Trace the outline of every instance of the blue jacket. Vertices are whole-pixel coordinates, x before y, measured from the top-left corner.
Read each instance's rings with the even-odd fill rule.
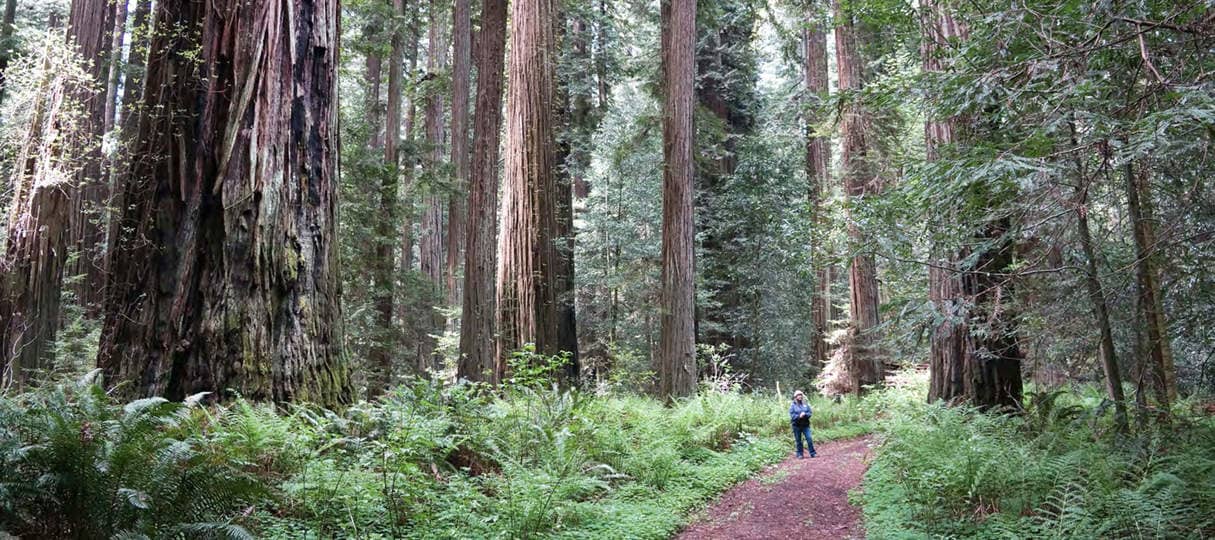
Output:
[[[795,401],[793,401],[789,410],[789,413],[791,424],[795,423],[801,413],[806,413],[807,418],[812,417],[812,410],[808,403],[804,402],[800,404]]]

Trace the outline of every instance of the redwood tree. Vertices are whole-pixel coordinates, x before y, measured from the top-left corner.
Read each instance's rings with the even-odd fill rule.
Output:
[[[696,0],[662,0],[663,140],[663,197],[662,268],[660,300],[661,324],[659,352],[656,358],[659,395],[667,398],[694,393],[698,376],[695,353],[695,290],[693,188],[693,117],[695,74]]]
[[[806,127],[807,131],[805,169],[809,183],[808,187],[813,223],[817,238],[825,240],[825,231],[821,231],[822,198],[830,183],[830,137],[821,135],[815,131],[824,120],[825,112],[824,104],[829,95],[826,38],[820,3],[816,2],[808,14],[807,26],[803,30],[803,40],[805,57],[803,65],[807,99],[806,110]],[[822,246],[812,246],[811,262],[818,267],[815,274],[815,287],[811,307],[811,365],[818,367],[824,366],[827,359],[826,337],[828,320],[827,306],[829,302],[829,272],[825,264],[826,254]]]
[[[557,235],[557,217],[554,139],[554,6],[552,0],[519,0],[511,5],[508,49],[505,159],[501,230],[498,246],[497,298],[499,314],[498,357],[502,359],[531,342],[540,353],[552,354],[558,351],[558,321],[555,271],[558,260],[555,242]]]
[[[507,1],[503,0],[482,0],[481,21],[476,59],[478,75],[473,132],[473,151],[467,207],[468,211],[460,350],[457,376],[471,380],[498,383],[503,370],[497,363],[495,344],[497,316],[495,290],[498,184],[498,159],[502,117],[501,108],[506,30]]]
[[[858,29],[851,11],[842,6],[840,0],[834,0],[835,34],[839,91],[848,95],[842,114],[840,133],[842,144],[841,160],[844,188],[853,205],[860,203],[865,197],[876,194],[880,188],[880,181],[876,172],[870,115],[865,106],[861,92],[864,86],[864,60],[861,52]],[[879,297],[874,256],[864,251],[867,236],[855,219],[850,216],[848,226],[848,238],[853,255],[849,270],[850,308],[849,318],[851,339],[847,361],[854,391],[861,392],[864,386],[878,383],[883,378],[883,365],[874,334],[879,323]]]
[[[286,4],[269,0],[216,0],[206,4],[189,0],[161,0],[156,3],[155,30],[147,67],[144,105],[134,151],[145,158],[134,161],[125,184],[120,233],[113,256],[99,361],[108,382],[126,396],[161,395],[174,400],[204,390],[225,398],[230,388],[251,399],[307,400],[333,404],[350,400],[347,368],[342,354],[335,241],[336,167],[338,152],[337,110],[338,0],[301,0]]]
[[[431,189],[425,198],[419,246],[419,266],[430,285],[429,295],[423,301],[420,312],[420,331],[417,341],[417,367],[419,371],[433,367],[436,342],[432,335],[442,331],[443,319],[434,308],[443,297],[445,279],[443,198],[439,192],[437,180],[444,153],[443,146],[445,136],[444,113],[445,109],[444,96],[435,88],[431,88],[426,98],[424,123],[429,150],[428,169],[432,179]],[[427,78],[433,80],[446,66],[446,46],[439,14],[442,2],[436,0],[430,2],[427,61]]]
[[[466,239],[465,231],[467,208],[463,193],[468,183],[470,160],[468,141],[469,100],[471,75],[471,24],[469,0],[455,0],[453,11],[452,46],[451,157],[454,175],[454,190],[449,202],[446,256],[445,283],[448,306],[454,306],[461,301],[457,279],[462,250]]]

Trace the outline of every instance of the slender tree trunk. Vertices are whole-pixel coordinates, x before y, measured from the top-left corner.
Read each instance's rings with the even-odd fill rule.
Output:
[[[0,93],[4,90],[5,77],[14,51],[13,41],[14,37],[14,28],[17,0],[6,0],[4,9],[2,22],[0,22]]]
[[[69,83],[60,75],[67,67],[54,64],[49,54],[44,57],[43,74],[22,142],[14,163],[11,186],[15,189],[10,203],[6,234],[7,242],[0,263],[0,370],[0,390],[13,385],[24,387],[36,372],[50,367],[48,349],[58,326],[59,301],[69,229],[70,189],[62,180],[53,180],[70,174],[56,150],[65,136],[61,129]]]
[[[660,301],[661,331],[656,370],[659,375],[658,395],[668,398],[695,393],[698,376],[695,352],[695,290],[693,182],[694,169],[693,152],[694,133],[693,126],[695,73],[696,0],[662,0],[662,64],[664,100],[663,115],[664,158],[663,201],[662,269]]]
[[[869,114],[861,100],[860,93],[864,86],[863,65],[857,33],[852,20],[852,13],[842,8],[839,0],[834,0],[835,32],[839,86],[840,92],[853,94],[842,115],[841,127],[843,179],[845,190],[853,205],[860,203],[868,196],[874,195],[880,190],[880,182],[874,168]],[[866,251],[867,236],[854,219],[849,219],[848,232],[851,249],[854,253],[849,270],[850,306],[849,312],[851,341],[849,346],[848,365],[854,389],[859,393],[867,386],[880,382],[883,377],[883,363],[875,332],[879,322],[879,294],[874,257]]]
[[[414,265],[414,234],[415,210],[414,199],[417,158],[415,143],[415,128],[417,112],[417,91],[410,91],[409,102],[404,114],[403,135],[405,148],[409,149],[404,160],[398,158],[402,180],[401,193],[402,215],[399,263],[400,272],[407,276],[412,276]],[[419,311],[420,306],[412,301],[397,302],[398,318],[402,323],[403,329],[402,342],[407,343],[418,343],[419,338],[423,333],[419,314],[425,311]],[[420,30],[416,19],[410,17],[407,51],[409,66],[408,71],[412,76],[416,71],[419,53]],[[409,356],[411,370],[417,370],[423,362],[415,356],[418,351],[416,346]]]
[[[348,372],[342,355],[336,233],[338,0],[313,0],[285,4],[269,0],[216,0],[206,4],[189,0],[158,0],[146,81],[145,105],[134,153],[143,157],[133,163],[114,257],[99,359],[108,383],[124,396],[161,395],[175,400],[205,390],[222,399],[230,388],[251,399],[314,401],[332,405],[350,400]]]
[[[420,268],[430,285],[429,293],[422,303],[421,319],[422,323],[421,332],[418,338],[418,371],[436,367],[435,349],[436,341],[433,335],[442,331],[444,322],[443,318],[436,309],[444,299],[445,275],[443,197],[433,188],[426,198],[421,224],[420,253]],[[444,124],[444,97],[436,91],[427,96],[425,125],[430,152],[429,167],[435,177],[443,160],[445,135]],[[446,66],[446,45],[439,16],[442,1],[432,0],[428,40],[427,77],[436,77]]]
[[[123,44],[126,33],[126,26],[128,15],[128,2],[124,0],[116,0],[113,5],[114,13],[114,23],[111,31],[110,58],[109,63],[105,99],[104,121],[101,133],[107,135],[114,129],[117,110],[120,101],[117,92],[122,73],[123,55]]]
[[[501,361],[528,343],[534,343],[537,352],[555,354],[559,348],[556,288],[557,240],[557,217],[554,139],[554,71],[555,67],[554,8],[552,0],[519,0],[511,4],[507,73],[505,168],[500,238],[498,245],[498,268],[497,297],[499,316],[498,356]]]
[[[84,62],[91,84],[80,86],[73,91],[73,98],[83,105],[83,116],[72,133],[69,153],[77,158],[80,164],[76,177],[78,187],[72,191],[73,205],[70,244],[79,256],[67,271],[72,275],[85,276],[74,289],[78,300],[92,313],[99,311],[105,279],[104,262],[105,206],[108,200],[108,181],[104,176],[101,136],[104,132],[108,96],[105,92],[111,58],[112,33],[114,29],[114,10],[109,2],[94,0],[73,0],[68,23],[68,42]]]
[[[1150,208],[1150,192],[1148,188],[1145,167],[1128,162],[1125,166],[1129,214],[1132,224],[1136,255],[1136,276],[1139,316],[1144,326],[1146,359],[1150,368],[1142,371],[1149,376],[1160,411],[1167,411],[1174,398],[1174,379],[1171,353],[1161,300],[1161,291],[1155,263],[1156,246]]]
[[[403,27],[397,21],[392,24],[391,50],[389,61],[389,75],[385,129],[382,137],[385,167],[380,182],[380,214],[377,221],[375,253],[376,269],[376,296],[375,301],[376,317],[379,330],[376,342],[371,351],[370,358],[376,377],[369,386],[369,394],[374,395],[384,392],[392,385],[394,369],[392,351],[398,350],[397,333],[393,322],[396,267],[394,253],[397,236],[397,209],[399,168],[398,145],[400,138],[402,115],[402,91],[405,38]],[[399,19],[405,16],[406,0],[392,0],[394,16]],[[378,109],[378,96],[375,103]]]
[[[107,233],[107,254],[113,252],[119,233],[119,215],[124,207],[123,195],[133,159],[138,158],[129,152],[139,129],[142,106],[141,100],[144,89],[144,78],[151,32],[149,26],[152,0],[136,0],[135,9],[129,16],[132,37],[126,62],[123,67],[125,74],[120,106],[116,112],[116,121],[121,123],[114,160],[110,169],[110,209],[114,214],[109,218]],[[112,258],[107,255],[103,261],[104,273],[108,280]]]
[[[463,247],[466,241],[467,202],[464,194],[469,182],[470,157],[468,142],[469,103],[471,72],[471,26],[469,0],[455,0],[453,12],[453,58],[451,122],[451,156],[454,174],[452,195],[449,202],[446,259],[446,280],[447,304],[450,308],[461,304],[460,284],[457,280]],[[453,331],[460,320],[453,318],[448,320],[448,329]]]
[[[465,269],[458,377],[499,384],[505,366],[498,364],[495,343],[497,316],[495,286],[498,190],[498,163],[502,117],[502,100],[507,4],[506,0],[482,0],[481,19],[477,56],[478,79],[473,134],[473,157],[468,198],[468,230],[465,253]]]
[[[1086,284],[1095,317],[1100,328],[1101,338],[1101,355],[1108,394],[1115,405],[1115,424],[1122,433],[1128,430],[1125,396],[1123,392],[1114,342],[1103,289],[1099,275],[1096,255],[1087,218],[1087,186],[1077,189],[1078,206],[1077,217],[1077,227],[1079,239],[1086,258],[1085,272]]]
[[[803,39],[805,55],[804,68],[807,102],[806,112],[807,141],[805,167],[808,181],[813,225],[817,238],[825,240],[827,232],[823,231],[822,204],[824,194],[831,181],[830,170],[830,138],[815,133],[826,117],[825,102],[829,95],[826,39],[820,3],[816,3],[809,14],[810,21],[803,31]],[[811,261],[817,268],[811,310],[811,338],[810,357],[811,365],[819,369],[827,362],[827,338],[829,287],[829,270],[825,263],[827,253],[821,246],[812,247]]]

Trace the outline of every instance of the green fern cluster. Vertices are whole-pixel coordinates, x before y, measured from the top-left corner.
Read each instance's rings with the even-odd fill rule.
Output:
[[[36,392],[0,400],[0,530],[24,538],[157,538],[186,536],[192,538],[251,538],[246,530],[228,519],[261,500],[266,493],[260,481],[232,467],[224,454],[216,454],[201,432],[205,419],[192,403],[172,403],[159,398],[143,399],[119,406],[91,381],[95,373],[78,382],[50,386]]]
[[[867,474],[862,495],[868,532],[876,538],[978,537],[985,538],[1204,538],[1215,532],[1215,422],[1205,418],[1190,422],[1180,418],[1171,426],[1156,426],[1131,436],[1118,435],[1112,428],[1109,413],[1083,392],[1031,393],[1027,411],[1021,416],[993,416],[974,410],[910,402],[896,411],[883,426],[885,443]]]

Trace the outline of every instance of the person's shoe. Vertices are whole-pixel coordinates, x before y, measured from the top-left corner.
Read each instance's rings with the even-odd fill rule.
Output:
[[[802,454],[798,454],[796,455],[797,459],[804,459],[804,456]]]
[[[811,453],[809,457],[811,458],[815,458],[817,457],[816,453]]]

